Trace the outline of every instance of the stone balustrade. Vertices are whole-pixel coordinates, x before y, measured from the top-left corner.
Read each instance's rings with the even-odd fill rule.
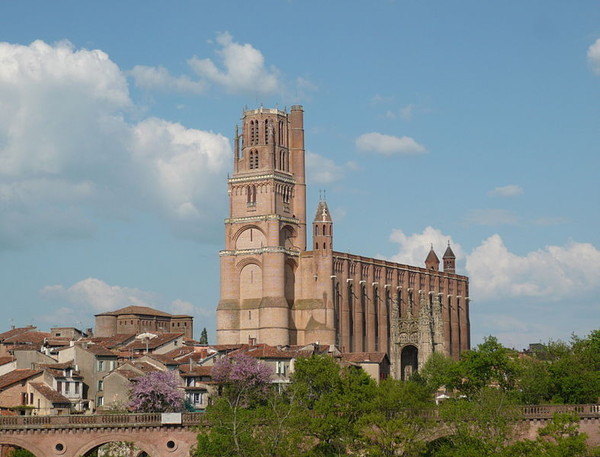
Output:
[[[159,413],[124,413],[119,414],[68,415],[48,416],[0,416],[0,430],[37,429],[56,429],[97,428],[142,427],[159,427],[165,424],[163,416]],[[549,419],[556,413],[576,413],[581,419],[592,418],[600,418],[600,405],[596,404],[586,405],[530,405],[522,407],[524,420],[544,420]],[[189,427],[205,424],[205,413],[182,413],[180,426]],[[428,412],[429,417],[437,417],[435,409]]]

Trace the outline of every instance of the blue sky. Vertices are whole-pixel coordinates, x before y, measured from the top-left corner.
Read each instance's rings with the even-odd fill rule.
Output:
[[[214,340],[215,308],[218,301],[218,252],[223,246],[223,219],[227,216],[226,179],[231,169],[231,138],[243,108],[305,106],[309,215],[316,206],[320,189],[324,189],[335,221],[335,250],[421,265],[432,242],[440,257],[449,239],[457,253],[459,273],[470,275],[472,336],[475,345],[490,333],[516,349],[535,342],[586,334],[600,324],[600,102],[600,9],[596,1],[352,1],[166,2],[133,0],[125,2],[0,2],[0,287],[4,326],[33,324],[45,329],[55,325],[93,326],[93,314],[132,304],[144,304],[172,312],[194,314],[197,334],[205,326]]]

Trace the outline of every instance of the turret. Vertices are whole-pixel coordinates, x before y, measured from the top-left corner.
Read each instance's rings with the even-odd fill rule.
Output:
[[[455,273],[455,262],[456,258],[450,246],[450,242],[448,240],[448,246],[443,256],[443,271],[449,273]]]
[[[431,270],[439,271],[439,267],[440,263],[439,259],[436,254],[433,248],[432,244],[429,252],[425,261],[425,263],[426,269]]]
[[[327,250],[331,251],[333,248],[333,223],[327,204],[325,200],[320,200],[317,209],[313,223],[313,250],[318,251]]]

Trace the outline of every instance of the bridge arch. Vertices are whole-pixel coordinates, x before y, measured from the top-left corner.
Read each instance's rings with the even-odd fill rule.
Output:
[[[77,449],[73,455],[78,456],[84,456],[89,452],[94,449],[105,444],[117,442],[125,442],[134,444],[138,448],[149,456],[152,457],[163,455],[158,449],[146,440],[142,440],[135,436],[135,434],[127,433],[107,433],[89,441],[78,449]]]
[[[44,457],[45,455],[44,451],[34,444],[29,441],[31,440],[21,439],[20,437],[12,436],[2,436],[0,439],[0,447],[6,445],[15,446],[26,450],[32,453],[37,457]]]

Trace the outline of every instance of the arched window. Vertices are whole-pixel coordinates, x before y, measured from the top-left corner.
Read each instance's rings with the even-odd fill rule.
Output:
[[[257,144],[257,126],[255,121],[253,120],[251,121],[250,122],[250,144],[252,145]]]
[[[255,169],[259,168],[259,154],[257,150],[251,150],[249,154],[249,168],[251,169]]]
[[[247,187],[247,206],[255,206],[256,204],[256,185],[252,185]]]
[[[272,124],[271,120],[266,120],[265,123],[264,130],[265,140],[265,144],[269,145],[269,140],[272,133]]]
[[[319,236],[319,226],[317,225],[315,225],[315,234],[313,235],[318,236]]]
[[[279,124],[278,135],[279,133],[279,144],[283,144],[284,140],[284,134],[283,121],[280,121]]]

